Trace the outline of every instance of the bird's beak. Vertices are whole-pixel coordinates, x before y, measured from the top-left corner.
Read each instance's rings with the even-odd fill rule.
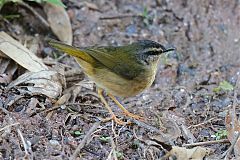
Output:
[[[174,48],[170,48],[165,50],[161,53],[165,53],[170,51],[174,51],[176,49]]]

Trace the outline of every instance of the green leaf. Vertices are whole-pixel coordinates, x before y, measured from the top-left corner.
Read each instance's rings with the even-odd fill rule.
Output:
[[[227,130],[219,130],[219,131],[215,133],[216,139],[217,140],[218,140],[222,139],[227,138]]]
[[[213,88],[213,92],[219,93],[221,90],[221,88],[219,87],[215,87],[217,88]]]
[[[63,1],[59,0],[29,0],[27,1],[32,1],[37,3],[41,3],[45,2],[50,3],[56,5],[61,6],[65,8],[67,7],[61,2]]]
[[[78,136],[82,135],[81,131],[77,130],[79,131],[74,131],[74,135]]]
[[[220,82],[219,86],[213,89],[214,92],[220,92],[221,90],[226,91],[232,91],[234,88],[235,87],[228,82],[226,81],[222,81],[224,82]]]
[[[27,0],[30,1],[38,3],[43,3],[43,0]]]
[[[144,7],[144,10],[142,14],[142,17],[147,18],[148,16],[148,12],[147,7]]]
[[[116,154],[117,158],[122,159],[123,159],[123,152],[116,151]]]
[[[65,8],[67,7],[61,2],[63,1],[60,0],[42,0],[44,1],[52,4],[61,6]]]
[[[224,82],[220,82],[219,86],[222,90],[226,90],[230,91],[234,89],[233,84],[232,86],[229,82],[225,81],[222,81]]]

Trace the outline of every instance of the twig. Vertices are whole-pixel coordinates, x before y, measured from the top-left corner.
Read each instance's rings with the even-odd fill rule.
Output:
[[[235,137],[233,142],[230,147],[229,147],[227,151],[226,151],[222,154],[222,158],[225,157],[224,160],[228,160],[227,159],[234,147],[240,136],[240,132],[239,131],[236,137]]]
[[[10,124],[0,129],[0,132],[8,128],[13,126],[21,124],[18,122],[16,123]]]
[[[121,15],[111,16],[103,16],[98,19],[103,20],[107,20],[120,19],[132,17],[143,17],[141,15],[137,14],[119,14]]]
[[[20,137],[24,147],[25,153],[26,158],[25,156],[25,158],[31,159],[29,158],[28,147],[20,130],[18,126],[16,126],[16,129]],[[6,113],[10,120],[10,122],[13,122],[14,121],[12,117],[11,116],[9,111],[2,107],[0,107],[1,110],[5,113]],[[6,129],[7,127],[14,126],[21,123],[17,122],[12,124],[11,124],[0,129],[3,130],[1,129]]]
[[[1,106],[0,105],[0,109],[7,115],[10,115],[10,112],[6,109]]]
[[[230,143],[228,139],[220,139],[222,140],[208,141],[204,142],[200,142],[189,144],[184,144],[181,146],[186,147],[193,147],[197,146],[208,145],[220,143]]]
[[[114,158],[113,157],[114,160],[118,160],[116,153],[116,146],[112,137],[110,137],[111,142],[111,146],[112,148],[108,156],[107,160],[111,160],[112,158],[111,157],[112,154]]]
[[[43,63],[47,65],[60,65],[66,68],[71,68],[73,67],[66,64],[60,63],[62,62],[57,62],[54,60],[55,61],[51,60],[45,60],[47,59],[43,60]]]
[[[20,137],[24,147],[25,153],[28,157],[29,154],[28,151],[28,147],[22,134],[20,130],[21,129],[17,129],[17,131]]]
[[[238,75],[235,87],[234,94],[233,105],[232,107],[234,116],[233,114],[233,128],[234,130],[236,125],[235,122],[236,111],[237,101],[237,89],[239,88],[240,82],[240,75]],[[227,160],[230,154],[234,148],[239,139],[240,135],[240,132],[237,132],[237,135],[236,135],[231,143],[231,146],[228,148],[229,149],[222,154],[222,159],[224,156],[224,160]]]
[[[58,62],[60,61],[67,56],[67,54],[65,53],[63,54],[55,60]]]
[[[46,20],[38,13],[29,5],[23,1],[20,1],[19,4],[25,7],[33,13],[42,23],[43,24],[44,24],[46,28],[49,28],[50,26]]]
[[[102,121],[97,121],[99,122],[95,122],[91,128],[89,130],[81,142],[76,149],[73,154],[70,158],[70,160],[75,160],[77,157],[79,153],[86,143],[87,141],[95,130],[98,128],[101,122]]]
[[[214,116],[213,118],[211,118],[205,121],[198,124],[189,126],[188,129],[193,127],[197,127],[211,122],[213,120],[215,120],[215,118]],[[220,119],[216,119],[217,120],[222,120]]]

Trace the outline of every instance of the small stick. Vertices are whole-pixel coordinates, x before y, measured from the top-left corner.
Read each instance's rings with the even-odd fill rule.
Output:
[[[184,144],[181,146],[186,147],[193,147],[197,146],[208,145],[220,143],[230,143],[228,139],[220,139],[222,140],[208,141],[204,142],[200,142],[189,144]]]
[[[110,138],[111,142],[111,146],[112,148],[108,156],[107,160],[110,160],[111,159],[111,155],[113,155],[113,159],[116,160],[118,160],[116,153],[116,146],[112,137]]]
[[[216,120],[215,119],[215,117],[214,117],[212,118],[211,118],[205,121],[198,124],[189,126],[188,129],[194,127],[196,127],[207,124],[207,123],[211,123],[212,120]],[[216,119],[217,120],[222,120],[220,119]]]
[[[28,145],[27,147],[26,141],[25,141],[21,131],[20,130],[18,126],[16,129],[20,137],[24,147],[25,153],[25,155],[27,156],[26,159],[29,155],[28,150]],[[13,119],[10,115],[9,111],[4,108],[0,106],[0,108],[3,112],[7,114],[7,116],[9,116],[11,123],[13,120]],[[8,127],[14,126],[19,124],[21,123],[17,122],[6,126],[0,129],[2,130],[6,129]]]
[[[60,61],[67,56],[67,54],[65,53],[63,54],[55,60],[58,62]]]
[[[240,75],[238,75],[235,88],[234,92],[234,96],[233,105],[232,107],[234,115],[233,116],[233,128],[235,131],[236,126],[235,128],[236,125],[235,122],[236,111],[237,101],[237,89],[239,88],[240,82]],[[222,154],[222,159],[224,156],[224,160],[227,160],[230,154],[234,148],[239,139],[240,135],[240,132],[238,132],[237,135],[236,135],[231,143],[231,146],[228,148],[229,149]]]
[[[81,142],[76,149],[73,154],[70,158],[70,160],[75,160],[77,157],[79,153],[86,143],[87,141],[95,130],[96,130],[99,125],[100,125],[101,121],[97,121],[99,122],[95,122],[91,128],[89,130]]]
[[[133,14],[121,14],[123,15],[109,16],[105,16],[98,18],[101,20],[107,20],[120,19],[132,17],[143,17],[141,15]]]
[[[231,145],[228,149],[229,150],[225,151],[222,155],[222,158],[225,157],[224,160],[227,160],[229,155],[230,155],[231,151],[235,148],[234,147],[238,140],[240,136],[240,132],[238,132],[238,133],[234,139],[234,140]]]
[[[28,157],[29,154],[28,151],[28,147],[22,134],[20,130],[21,129],[17,129],[17,131],[20,137],[24,147],[25,153]]]
[[[10,124],[0,129],[0,132],[8,128],[13,126],[21,124],[18,122],[16,123]]]

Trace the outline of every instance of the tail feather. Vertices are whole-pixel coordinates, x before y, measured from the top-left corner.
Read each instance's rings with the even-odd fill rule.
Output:
[[[89,54],[82,50],[76,47],[71,46],[55,40],[50,40],[48,43],[54,48],[64,52],[70,55],[85,61],[91,64],[93,64],[95,61]]]

